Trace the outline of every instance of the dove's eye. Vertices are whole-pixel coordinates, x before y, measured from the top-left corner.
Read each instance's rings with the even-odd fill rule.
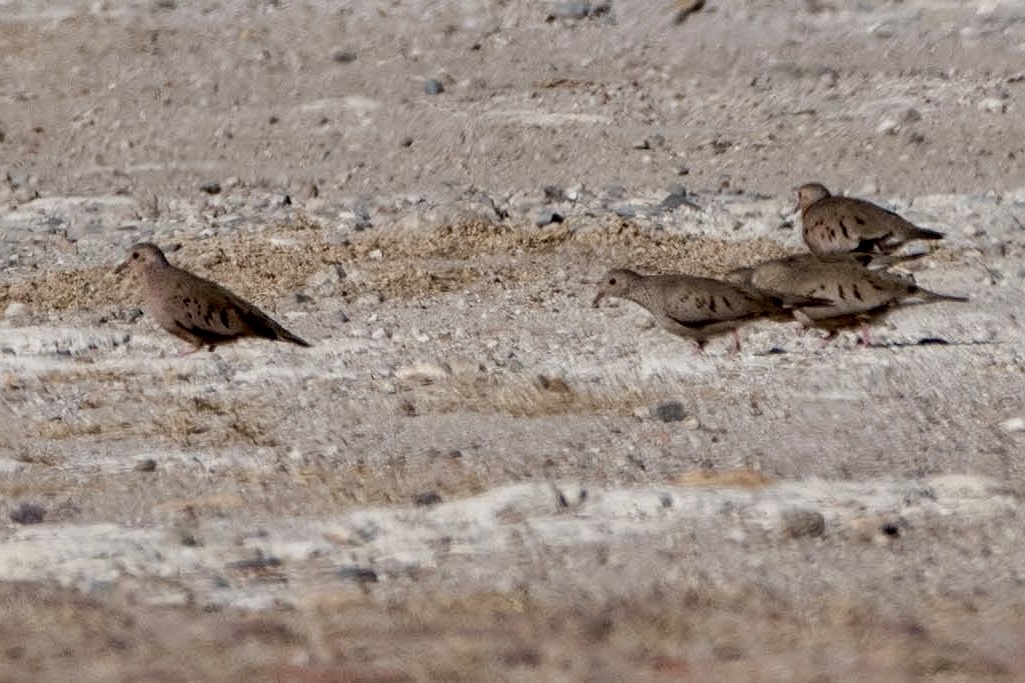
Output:
[[[608,282],[608,284],[613,286],[617,283],[616,278],[610,278]]]
[[[138,259],[140,255],[139,252],[133,252],[132,257],[134,259]]]

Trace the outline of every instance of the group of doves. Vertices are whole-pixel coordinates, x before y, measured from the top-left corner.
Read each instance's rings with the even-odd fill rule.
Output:
[[[730,272],[725,281],[680,274],[642,275],[627,269],[615,269],[605,275],[593,305],[608,295],[630,300],[646,308],[665,330],[694,340],[699,348],[713,335],[731,332],[734,350],[740,347],[737,327],[756,318],[794,318],[806,327],[817,326],[832,330],[866,321],[901,302],[968,301],[962,297],[939,294],[918,287],[911,276],[887,271],[889,266],[912,257],[893,255],[896,249],[911,239],[940,240],[943,234],[917,227],[896,214],[864,200],[833,195],[821,184],[813,183],[798,188],[804,240],[812,252],[764,262]],[[264,313],[259,308],[220,285],[171,265],[157,246],[146,242],[135,244],[115,272],[130,271],[139,281],[146,309],[162,328],[193,346],[189,353],[250,337],[290,342],[302,346],[311,346]],[[863,342],[868,343],[867,329],[863,329]]]
[[[899,274],[886,269],[891,265],[918,257],[897,255],[893,252],[910,240],[940,240],[944,234],[916,226],[895,213],[861,199],[833,195],[820,183],[810,183],[797,188],[803,239],[811,252],[767,261],[730,271],[724,281],[681,274],[642,275],[627,269],[609,270],[600,284],[594,307],[607,295],[630,300],[646,308],[664,330],[694,340],[699,350],[711,336],[728,332],[733,335],[732,348],[739,351],[738,326],[757,318],[796,319],[805,328],[816,326],[834,334],[837,329],[860,324],[862,329],[861,343],[870,344],[867,322],[901,303],[943,301],[967,302],[967,298],[936,293],[917,286],[911,274]]]

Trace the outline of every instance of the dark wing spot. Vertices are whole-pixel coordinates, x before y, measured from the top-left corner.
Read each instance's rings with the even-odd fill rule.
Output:
[[[862,226],[866,224],[865,220],[859,216],[855,216],[855,220],[858,225],[862,225]]]
[[[845,293],[842,285],[838,284],[837,286],[838,296],[841,300],[845,299]]]
[[[836,232],[834,228],[830,228],[828,232],[830,240],[835,240],[836,236]]]
[[[229,314],[228,309],[224,308],[219,312],[219,317],[223,326],[227,329],[229,326]]]
[[[855,285],[852,285],[852,289],[854,297],[859,301],[862,301],[863,299],[858,288],[857,284],[853,284]]]
[[[186,306],[187,306],[191,303],[191,299],[188,297],[186,297],[182,299],[182,304]]]
[[[839,222],[839,226],[844,238],[850,238],[850,236],[847,228],[842,219]]]
[[[712,313],[715,313],[717,309],[717,306],[714,295],[709,300],[709,308]]]
[[[729,298],[724,296],[723,298],[723,302],[726,308],[733,312],[734,309]]]

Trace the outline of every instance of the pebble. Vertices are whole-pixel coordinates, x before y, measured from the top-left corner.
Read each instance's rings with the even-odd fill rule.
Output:
[[[25,501],[10,511],[9,516],[14,523],[27,525],[40,523],[44,521],[46,510],[42,505],[26,502]]]
[[[340,567],[336,572],[337,577],[344,581],[352,581],[358,583],[378,583],[378,576],[376,572],[370,569],[354,566]]]
[[[4,318],[9,319],[19,318],[25,316],[29,313],[29,309],[28,305],[22,302],[14,301],[7,305],[4,311]]]
[[[654,416],[665,423],[683,421],[686,416],[685,408],[682,403],[678,401],[667,401],[656,405],[654,412]]]
[[[342,48],[335,48],[331,53],[331,59],[336,62],[344,64],[356,61],[357,55],[355,51]]]
[[[427,95],[436,95],[444,92],[444,86],[440,80],[431,78],[433,79],[427,79],[424,83],[424,90]]]
[[[1018,432],[1025,431],[1025,417],[1013,417],[1001,422],[1000,427],[1003,431],[1010,432]]]
[[[825,520],[822,514],[818,511],[802,508],[794,508],[783,512],[780,516],[780,529],[785,537],[793,539],[808,537],[821,537],[825,530]]]
[[[135,465],[134,470],[140,472],[154,472],[157,468],[157,463],[155,459],[151,458],[147,458],[140,461]]]
[[[999,98],[991,97],[982,100],[977,104],[977,108],[981,111],[992,113],[1004,113],[1007,109],[1006,101]]]
[[[200,185],[200,189],[201,191],[211,195],[215,195],[220,193],[222,189],[220,183],[216,182],[208,182]]]
[[[885,118],[878,124],[876,131],[877,133],[891,135],[896,134],[900,127],[898,121],[892,118]]]
[[[535,223],[538,227],[543,227],[550,224],[556,223],[562,223],[564,220],[564,216],[556,210],[543,210],[538,216]]]
[[[435,491],[429,491],[417,495],[414,500],[414,504],[419,507],[425,507],[435,505],[442,502],[442,497]]]
[[[400,367],[395,370],[395,377],[401,381],[412,382],[416,382],[422,384],[431,384],[435,382],[443,380],[451,374],[451,369],[432,363],[418,363],[416,364]]]

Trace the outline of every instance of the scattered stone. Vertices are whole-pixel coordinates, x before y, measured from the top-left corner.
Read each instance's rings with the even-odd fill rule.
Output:
[[[1025,431],[1025,417],[1014,417],[1003,421],[1000,425],[1001,429],[1008,432],[1018,432]]]
[[[351,566],[341,567],[335,573],[340,580],[346,581],[350,581],[361,584],[372,583],[377,583],[379,579],[375,571],[366,568]]]
[[[902,521],[875,514],[871,514],[854,518],[848,522],[848,526],[855,539],[867,543],[872,543],[881,545],[887,543],[901,535]]]
[[[585,0],[569,0],[571,1],[557,3],[550,5],[545,18],[546,23],[559,19],[578,20],[603,16],[611,11],[612,4],[610,0],[592,3]]]
[[[347,64],[356,61],[357,55],[355,51],[341,48],[335,48],[331,53],[331,59],[338,63]]]
[[[412,146],[414,142],[414,138],[408,135],[403,137],[400,141],[400,147],[408,148]]]
[[[901,115],[901,121],[904,123],[914,123],[922,120],[922,115],[915,109],[909,106]]]
[[[157,463],[155,459],[150,458],[146,458],[137,463],[134,469],[139,472],[154,472],[157,468]]]
[[[199,186],[201,191],[211,195],[215,195],[220,193],[222,188],[220,184],[216,182],[207,182]]]
[[[553,223],[556,224],[564,222],[564,216],[556,210],[543,210],[538,216],[535,222],[538,227],[543,227]]]
[[[28,305],[22,302],[15,301],[8,304],[4,311],[4,319],[11,319],[23,317],[29,313],[29,309]]]
[[[417,495],[414,500],[415,505],[419,507],[425,507],[435,505],[442,502],[442,497],[435,491],[429,491]]]
[[[683,421],[686,416],[685,408],[681,402],[677,401],[667,401],[657,405],[654,410],[654,414],[656,418],[666,423],[673,422]]]
[[[543,187],[543,192],[545,200],[549,201],[558,202],[565,201],[567,198],[562,188],[555,185],[547,185]]]
[[[1007,109],[1007,104],[1005,100],[999,98],[991,97],[981,100],[977,105],[978,110],[990,113],[1004,113]]]
[[[18,524],[28,525],[42,523],[44,520],[46,513],[45,507],[34,503],[24,502],[11,510],[9,514],[11,521]]]
[[[629,204],[616,206],[613,210],[616,215],[622,218],[633,218],[637,216],[639,210],[635,205]]]
[[[892,118],[886,118],[881,121],[877,127],[876,132],[880,134],[893,135],[897,133],[900,127],[898,121]]]
[[[329,295],[334,292],[337,287],[346,276],[344,268],[339,264],[332,264],[315,272],[307,279],[305,284],[309,289],[314,290],[323,295]]]
[[[427,95],[437,95],[443,93],[445,89],[441,81],[433,78],[431,79],[427,79],[424,84],[424,90]]]
[[[785,537],[793,539],[808,537],[821,537],[825,530],[825,519],[821,513],[814,510],[799,508],[783,511],[780,517],[780,529]]]
[[[681,189],[681,191],[671,193],[661,202],[659,206],[666,211],[672,211],[681,206],[687,206],[693,209],[700,210],[699,206],[687,197],[686,192]]]
[[[682,426],[686,429],[690,431],[694,431],[700,428],[700,422],[697,417],[692,415],[687,415],[682,421]]]
[[[431,384],[444,379],[451,375],[451,370],[444,366],[431,363],[419,363],[401,367],[395,370],[395,377],[401,381],[408,382],[416,382],[422,384]]]

